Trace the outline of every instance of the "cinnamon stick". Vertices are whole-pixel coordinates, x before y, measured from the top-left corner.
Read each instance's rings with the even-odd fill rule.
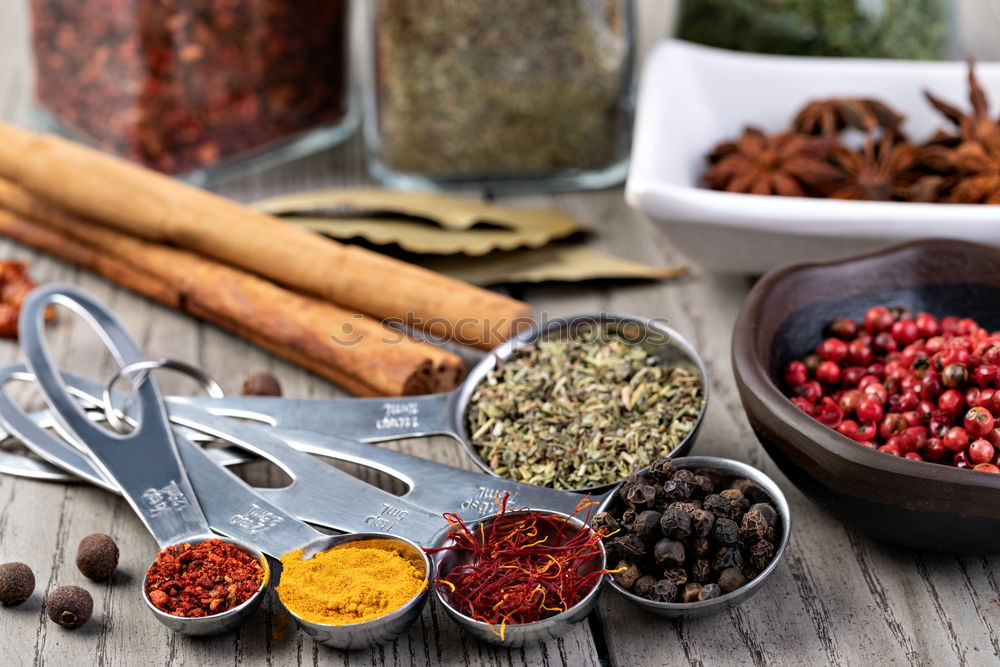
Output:
[[[447,390],[455,387],[465,365],[458,357],[436,347],[402,335],[370,317],[362,316],[325,302],[293,293],[258,277],[181,250],[150,243],[74,217],[6,181],[0,180],[0,207],[31,219],[2,214],[0,233],[93,271],[133,290],[201,318],[237,334],[360,395],[404,395]]]
[[[57,232],[16,216],[7,211],[0,210],[0,235],[80,267],[86,268],[117,284],[122,285],[159,303],[175,309],[180,309],[181,297],[176,291],[159,279],[138,269],[73,240]]]
[[[395,319],[422,328],[435,335],[490,350],[526,324],[532,312],[526,304],[356,246],[346,246],[173,179],[96,150],[52,135],[40,135],[0,122],[0,175],[74,214],[151,241],[169,242],[268,278],[289,287],[382,319]]]

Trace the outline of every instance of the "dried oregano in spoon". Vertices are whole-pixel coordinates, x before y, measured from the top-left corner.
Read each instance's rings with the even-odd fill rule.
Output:
[[[669,364],[642,345],[612,333],[595,337],[593,333],[539,342],[521,349],[516,357],[498,365],[479,385],[468,407],[468,430],[474,450],[499,475],[531,484],[562,489],[578,489],[613,483],[678,447],[696,423],[704,403],[703,381],[693,363]]]

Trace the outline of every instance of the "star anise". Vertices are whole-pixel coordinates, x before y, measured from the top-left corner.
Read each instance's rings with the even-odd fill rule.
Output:
[[[890,130],[894,135],[905,118],[887,104],[878,99],[868,98],[829,98],[811,101],[798,112],[792,122],[792,127],[800,133],[830,137],[849,127],[867,132],[879,128]]]
[[[833,143],[829,140],[786,131],[770,136],[756,128],[747,127],[738,140],[718,145],[708,156],[711,165],[703,175],[703,179],[711,188],[729,192],[794,196],[823,196],[837,182],[842,174],[827,160]]]
[[[988,100],[975,74],[974,62],[970,60],[968,74],[969,94],[972,110],[968,113],[926,91],[925,96],[933,106],[958,128],[958,135],[953,137],[940,133],[921,150],[921,165],[943,174],[942,190],[945,201],[956,203],[977,203],[1000,204],[1000,117],[996,120],[990,117]]]
[[[832,161],[843,170],[843,181],[829,194],[829,198],[877,201],[910,200],[914,178],[912,169],[917,162],[918,150],[907,142],[886,135],[878,142],[869,134],[860,150],[853,150],[841,145],[834,147],[831,156]]]
[[[1000,131],[993,137],[984,138],[983,142],[966,141],[959,145],[952,153],[954,165],[962,177],[949,188],[946,201],[953,203],[971,203],[1000,204]]]

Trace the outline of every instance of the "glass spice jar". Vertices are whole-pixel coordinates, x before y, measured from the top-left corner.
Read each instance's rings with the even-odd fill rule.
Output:
[[[365,137],[370,170],[380,181],[395,187],[427,187],[484,186],[493,190],[597,188],[619,183],[625,176],[631,137],[634,91],[635,10],[633,0],[551,0],[541,3],[524,0],[375,0],[368,4],[368,24],[372,37],[365,87]]]
[[[199,183],[291,159],[332,145],[349,136],[356,124],[349,93],[348,54],[349,0],[31,0],[36,78],[36,102],[44,123],[51,129],[171,175],[178,175]]]

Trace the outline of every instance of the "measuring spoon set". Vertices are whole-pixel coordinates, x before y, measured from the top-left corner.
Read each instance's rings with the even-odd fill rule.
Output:
[[[509,493],[509,505],[571,516],[585,495],[516,482],[496,476],[472,450],[465,427],[465,413],[476,387],[497,364],[514,355],[519,347],[586,322],[638,337],[661,350],[667,360],[692,362],[705,378],[705,369],[695,350],[675,332],[659,324],[636,318],[602,315],[558,320],[510,341],[482,360],[456,392],[398,399],[169,398],[165,402],[152,378],[145,374],[134,382],[134,404],[122,415],[133,430],[122,434],[98,423],[123,397],[107,394],[103,384],[57,368],[46,342],[44,312],[54,304],[66,307],[89,323],[123,369],[153,367],[123,326],[106,307],[77,287],[51,284],[35,290],[24,303],[18,332],[27,363],[0,367],[0,422],[43,461],[1,452],[0,471],[40,479],[65,480],[63,472],[123,495],[162,548],[222,535],[262,563],[266,577],[260,591],[242,605],[219,615],[185,619],[162,612],[144,598],[150,611],[168,627],[192,635],[214,634],[236,627],[252,613],[267,591],[271,570],[268,560],[301,548],[306,558],[349,541],[369,539],[389,540],[413,562],[423,563],[426,578],[432,582],[435,566],[420,547],[439,547],[449,540],[443,513],[456,513],[468,522],[491,521],[497,508],[496,499]],[[309,623],[292,614],[305,630],[323,643],[342,648],[356,648],[386,641],[405,631],[418,618],[429,594],[429,588],[396,611],[375,620],[341,626]],[[430,434],[447,434],[461,442],[472,459],[490,476],[440,464],[369,443]],[[559,615],[518,629],[504,644],[513,645],[559,634],[583,618],[596,601],[596,593]],[[253,488],[224,467],[256,457],[267,459],[292,477],[290,486],[275,489]],[[409,489],[399,497],[314,459],[313,454],[376,468],[404,482]],[[11,381],[34,381],[49,408],[29,415],[11,397],[6,388]],[[618,486],[582,490],[602,508],[610,502]],[[478,622],[459,614],[451,615],[468,630],[488,640]],[[683,455],[691,446],[702,416],[674,455]],[[225,448],[203,448],[201,440],[221,440]],[[311,527],[318,526],[349,533],[332,537]]]

